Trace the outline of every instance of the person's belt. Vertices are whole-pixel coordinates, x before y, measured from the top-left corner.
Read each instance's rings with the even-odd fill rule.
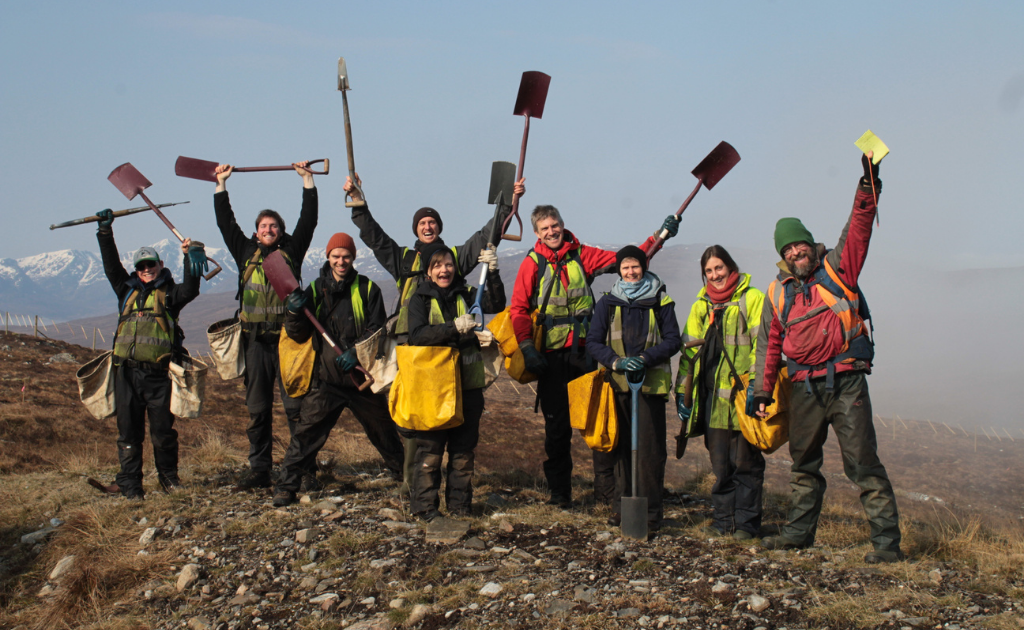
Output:
[[[167,368],[158,363],[138,361],[131,359],[120,359],[115,362],[115,366],[120,367],[127,367],[147,371],[166,371]]]

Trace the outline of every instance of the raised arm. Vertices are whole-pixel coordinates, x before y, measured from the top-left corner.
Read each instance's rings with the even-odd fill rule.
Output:
[[[403,248],[387,234],[370,213],[368,204],[352,208],[351,220],[360,231],[359,235],[364,244],[372,250],[376,259],[396,281],[400,278]],[[353,185],[350,177],[346,177],[344,190],[353,196],[353,200],[361,200],[360,195]],[[361,187],[361,180],[356,173],[356,182]]]
[[[314,233],[318,223],[318,193],[315,186],[312,173],[304,167],[308,166],[307,160],[294,164],[296,172],[303,178],[303,185],[302,204],[298,221],[292,235],[293,262],[301,269],[301,262],[304,258],[313,238]]]

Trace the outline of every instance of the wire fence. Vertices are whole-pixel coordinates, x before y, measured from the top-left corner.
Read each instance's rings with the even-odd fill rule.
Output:
[[[59,324],[51,318],[46,318],[36,315],[24,315],[15,313],[3,312],[3,332],[8,335],[13,327],[15,332],[19,332],[19,328],[31,331],[32,336],[39,338],[43,337],[51,340],[57,334],[63,335],[63,331],[65,327],[76,342],[79,333],[70,323],[64,322]],[[97,347],[97,338],[101,343],[107,344],[102,329],[94,327],[89,333],[83,325],[79,325],[81,339],[85,344],[90,343],[94,351]],[[50,325],[46,325],[46,319],[50,320]]]

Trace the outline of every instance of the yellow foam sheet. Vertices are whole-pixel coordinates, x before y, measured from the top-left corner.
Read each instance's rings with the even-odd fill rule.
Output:
[[[869,151],[873,152],[872,162],[876,165],[889,153],[889,149],[881,139],[879,138],[869,129],[854,143],[865,154]]]

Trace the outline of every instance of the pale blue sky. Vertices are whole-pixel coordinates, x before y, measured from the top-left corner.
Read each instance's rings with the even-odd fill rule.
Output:
[[[544,117],[531,125],[524,210],[548,202],[560,207],[568,226],[588,242],[637,241],[653,231],[696,183],[689,172],[721,139],[733,143],[744,159],[713,191],[701,191],[685,216],[681,241],[770,248],[773,225],[780,216],[800,216],[820,240],[833,244],[847,216],[860,166],[854,140],[871,127],[893,150],[880,169],[885,188],[873,253],[945,268],[1024,265],[1020,142],[1024,128],[1024,4],[1017,2],[637,2],[406,2],[188,2],[98,2],[4,3],[0,9],[0,184],[6,235],[0,257],[21,257],[58,248],[96,248],[91,227],[48,231],[50,224],[130,204],[105,179],[114,166],[129,160],[155,184],[147,191],[156,202],[192,200],[168,214],[183,233],[219,246],[211,199],[213,184],[174,177],[173,164],[178,154],[242,165],[279,164],[305,158],[331,157],[333,174],[320,178],[321,224],[314,245],[338,230],[355,231],[341,202],[346,167],[341,99],[334,78],[337,57],[346,56],[353,89],[349,94],[357,162],[373,212],[401,242],[412,242],[411,212],[426,204],[441,211],[450,240],[462,240],[492,212],[485,204],[491,161],[517,161],[523,118],[511,115],[522,70],[541,70],[553,76]],[[302,181],[294,173],[235,174],[228,186],[243,226],[263,207],[275,208],[294,224]],[[122,250],[167,237],[158,219],[143,213],[115,224]]]

